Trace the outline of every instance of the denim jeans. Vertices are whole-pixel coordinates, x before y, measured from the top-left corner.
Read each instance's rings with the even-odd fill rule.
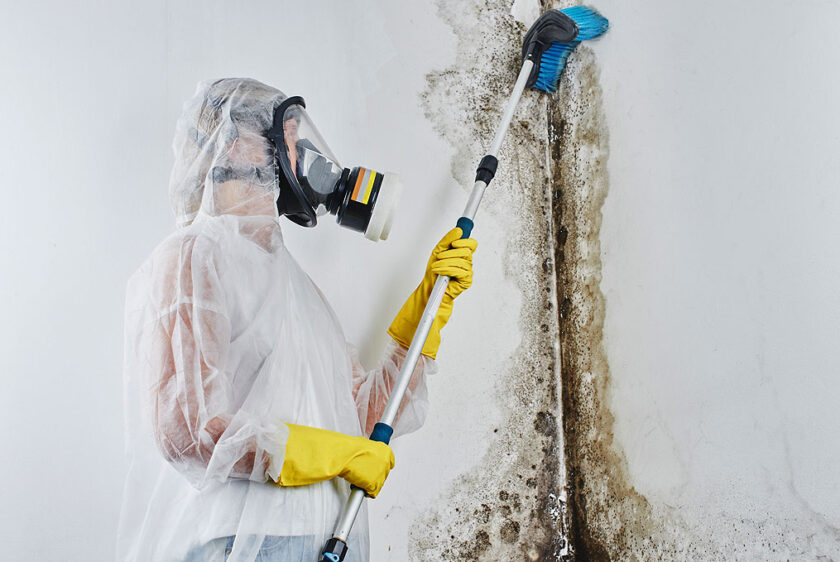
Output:
[[[254,561],[255,562],[311,562],[317,559],[318,550],[322,545],[316,545],[312,536],[289,536],[285,537],[271,536],[266,536]],[[235,537],[231,536],[213,540],[191,551],[184,562],[220,562],[227,561],[233,547]]]

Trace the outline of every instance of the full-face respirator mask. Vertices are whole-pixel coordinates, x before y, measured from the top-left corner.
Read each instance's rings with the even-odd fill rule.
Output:
[[[364,167],[344,168],[333,154],[307,114],[303,97],[294,96],[286,99],[275,108],[272,125],[266,135],[273,145],[280,192],[277,202],[278,212],[301,226],[314,227],[319,217],[328,214],[336,215],[339,225],[365,234],[368,239],[375,241],[387,239],[393,221],[393,217],[402,189],[402,183],[396,174],[380,172]]]

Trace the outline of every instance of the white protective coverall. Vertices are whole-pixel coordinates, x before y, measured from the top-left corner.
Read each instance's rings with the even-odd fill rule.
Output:
[[[316,561],[349,494],[349,484],[338,478],[306,486],[283,488],[267,480],[266,471],[270,462],[282,467],[289,422],[355,435],[366,435],[380,416],[406,351],[393,341],[381,366],[367,373],[360,365],[328,302],[284,246],[275,200],[278,196],[271,146],[262,134],[271,124],[273,109],[286,97],[281,92],[250,79],[226,79],[199,84],[196,95],[185,104],[174,138],[175,162],[170,181],[170,195],[179,227],[155,249],[129,281],[127,292],[125,350],[128,473],[118,537],[118,560],[150,562],[184,560],[190,551],[216,538],[236,536],[228,561],[253,561],[265,536],[295,537],[306,543],[306,560]],[[423,423],[428,402],[424,377],[435,369],[434,360],[422,356],[395,426],[395,435],[415,430]],[[368,515],[364,507],[350,535],[348,560],[368,560]]]

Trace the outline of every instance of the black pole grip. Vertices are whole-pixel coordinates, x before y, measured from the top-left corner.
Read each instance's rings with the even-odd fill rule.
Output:
[[[340,539],[333,537],[327,543],[319,558],[319,562],[342,562],[347,554],[348,550],[347,544]]]
[[[481,160],[477,169],[475,181],[482,181],[486,184],[489,184],[496,172],[498,164],[498,161],[496,157],[491,155],[485,155]]]

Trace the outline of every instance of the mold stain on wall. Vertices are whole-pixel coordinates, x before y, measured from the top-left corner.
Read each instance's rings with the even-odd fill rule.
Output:
[[[603,335],[607,304],[601,290],[600,212],[608,191],[608,136],[595,54],[583,43],[569,60],[557,94],[551,96],[525,92],[499,157],[499,171],[483,203],[481,215],[490,214],[510,237],[505,257],[506,275],[515,281],[523,296],[519,322],[522,339],[519,348],[503,367],[496,399],[505,417],[475,469],[453,479],[443,496],[410,527],[409,558],[416,561],[483,560],[689,560],[818,558],[830,549],[836,528],[814,538],[802,520],[821,530],[827,523],[813,515],[790,522],[784,514],[748,520],[721,513],[701,517],[647,499],[634,488],[622,450],[612,435],[615,421],[610,409],[611,377]],[[440,135],[453,145],[452,174],[461,186],[472,186],[474,167],[487,148],[520,66],[521,38],[525,29],[510,16],[511,0],[437,0],[440,17],[451,26],[458,40],[455,65],[429,75],[422,101],[426,115]],[[542,0],[541,10],[572,5]]]
[[[481,216],[491,216],[510,239],[504,256],[505,274],[514,279],[522,293],[521,317],[511,320],[511,329],[521,331],[521,344],[500,370],[496,396],[504,419],[495,430],[483,458],[477,459],[475,469],[454,478],[441,498],[410,527],[409,552],[411,560],[559,560],[568,553],[565,524],[565,480],[560,429],[558,317],[556,303],[548,161],[548,126],[545,96],[527,95],[521,101],[500,156],[499,170],[482,205]],[[455,149],[451,172],[460,185],[472,187],[475,167],[490,142],[518,71],[523,30],[510,15],[510,2],[495,0],[439,0],[439,15],[453,28],[458,40],[455,65],[429,75],[422,106],[434,127]]]
[[[597,68],[592,51],[581,45],[569,62],[558,92],[558,102],[548,105],[551,157],[552,211],[555,228],[555,257],[559,306],[561,354],[561,376],[564,447],[569,492],[570,538],[575,560],[630,560],[643,553],[634,542],[640,537],[650,537],[656,533],[651,522],[649,503],[628,483],[625,460],[613,442],[613,417],[609,409],[610,372],[603,341],[603,329],[606,307],[604,297],[600,290],[601,266],[599,231],[602,218],[601,209],[608,190],[607,160],[608,150],[608,132],[605,125]]]
[[[607,192],[607,133],[593,52],[581,45],[567,67],[558,96],[548,96],[525,92],[500,155],[500,167],[482,210],[504,220],[511,236],[506,258],[523,297],[520,324],[522,344],[504,367],[503,386],[497,397],[506,416],[478,467],[494,466],[492,472],[478,468],[453,480],[445,497],[419,519],[410,532],[410,559],[414,560],[617,560],[643,553],[637,539],[653,540],[647,501],[627,483],[624,459],[611,440],[613,419],[608,407],[609,371],[603,346],[604,298],[599,289],[601,267],[598,236],[602,204]],[[451,172],[461,185],[471,186],[474,167],[488,145],[520,66],[521,38],[525,29],[510,16],[510,1],[438,1],[439,14],[453,29],[457,38],[456,62],[452,67],[429,75],[423,102],[427,117],[455,149]]]

